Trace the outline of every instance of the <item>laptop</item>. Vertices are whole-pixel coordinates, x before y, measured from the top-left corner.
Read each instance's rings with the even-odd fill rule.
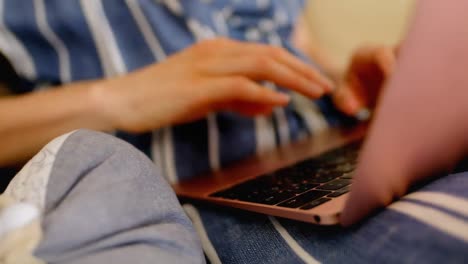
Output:
[[[179,197],[194,199],[240,209],[321,225],[334,225],[339,224],[339,216],[344,207],[353,179],[353,172],[356,167],[358,155],[368,125],[363,124],[352,128],[333,128],[317,134],[306,140],[280,148],[264,154],[252,157],[217,171],[173,185],[176,193]]]

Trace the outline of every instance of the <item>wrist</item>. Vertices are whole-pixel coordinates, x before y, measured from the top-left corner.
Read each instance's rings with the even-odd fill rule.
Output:
[[[118,113],[119,109],[119,101],[118,96],[116,92],[115,82],[112,80],[103,80],[95,83],[90,87],[88,95],[91,107],[91,112],[96,118],[96,120],[103,131],[111,131],[116,130],[121,128],[117,113]]]

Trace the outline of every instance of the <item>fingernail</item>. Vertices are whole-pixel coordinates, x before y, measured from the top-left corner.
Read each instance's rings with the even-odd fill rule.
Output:
[[[334,85],[326,87],[328,88],[328,92],[331,93],[335,92],[337,88],[335,87],[337,86]]]
[[[334,82],[327,78],[323,78],[322,80],[324,84],[325,90],[328,92],[333,92],[334,90],[334,86],[335,86]]]
[[[371,112],[368,108],[360,108],[362,109],[358,110],[354,117],[360,121],[366,121],[370,119],[372,113]]]
[[[318,85],[314,83],[308,83],[308,89],[311,93],[314,96],[318,96],[318,97],[322,96],[325,92],[325,89],[321,86]]]
[[[345,99],[347,101],[345,101],[346,103],[345,104],[348,111],[348,114],[355,115],[361,108],[361,107],[357,100],[351,97],[349,97]]]

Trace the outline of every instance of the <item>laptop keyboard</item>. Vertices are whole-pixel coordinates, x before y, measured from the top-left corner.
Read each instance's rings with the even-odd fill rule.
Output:
[[[233,186],[227,189],[212,194],[209,196],[227,199],[292,208],[297,208],[305,210],[311,209],[332,199],[349,192],[354,170],[356,166],[358,153],[362,142],[355,142],[339,148],[326,152],[319,156],[302,161],[290,166],[268,173]]]

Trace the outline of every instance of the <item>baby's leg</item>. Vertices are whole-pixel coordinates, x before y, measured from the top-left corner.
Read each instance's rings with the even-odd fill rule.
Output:
[[[105,134],[83,130],[79,130],[68,136],[54,155],[53,164],[49,173],[44,197],[42,226],[43,236],[35,255],[47,262],[60,263],[199,263],[204,261],[202,251],[192,225],[182,210],[174,194],[155,166],[147,157],[125,142]],[[42,151],[48,152],[47,147]]]

